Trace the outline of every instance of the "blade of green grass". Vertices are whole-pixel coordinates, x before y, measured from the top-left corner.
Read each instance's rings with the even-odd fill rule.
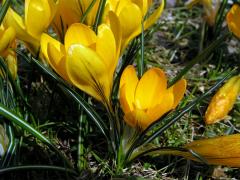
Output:
[[[100,24],[102,20],[102,18],[104,11],[105,7],[104,9],[106,2],[106,0],[100,0],[99,6],[98,9],[96,16],[95,21],[93,28],[93,29],[96,33],[97,35],[97,29]]]
[[[9,173],[13,171],[26,170],[30,171],[31,170],[35,170],[33,171],[40,170],[44,171],[48,170],[55,171],[60,171],[65,173],[69,173],[73,175],[78,175],[77,172],[71,169],[63,167],[56,166],[42,165],[26,165],[24,166],[16,166],[5,168],[0,169],[0,174],[2,174]]]
[[[96,0],[92,0],[91,4],[90,4],[86,10],[81,17],[81,18],[80,22],[83,23],[84,23],[85,19],[86,19],[88,14],[89,14],[96,2]],[[80,4],[80,6],[81,6],[81,5]]]
[[[110,144],[110,140],[108,136],[107,130],[108,128],[102,119],[99,115],[83,98],[75,91],[71,88],[60,78],[51,70],[40,62],[33,58],[31,59],[29,58],[20,51],[18,50],[15,51],[19,54],[19,55],[23,57],[23,59],[29,63],[32,63],[45,73],[51,78],[57,82],[59,87],[66,93],[73,98],[76,102],[80,104],[80,105],[86,113],[93,121],[106,138]]]
[[[4,4],[1,6],[0,13],[0,24],[2,24],[2,22],[9,7],[11,3],[11,0],[5,0]]]
[[[61,153],[53,143],[38,131],[35,129],[24,120],[18,116],[2,104],[0,102],[0,115],[1,115],[13,123],[16,124],[28,132],[48,146],[53,149],[59,154],[62,159],[67,165],[67,166],[72,167],[72,165],[68,159],[66,158],[64,154]]]
[[[198,55],[185,66],[185,68],[180,71],[176,77],[171,80],[168,86],[170,87],[183,77],[194,65],[201,61],[205,61],[203,60],[208,56],[217,48],[223,43],[225,39],[231,36],[231,33],[228,32],[213,42]]]

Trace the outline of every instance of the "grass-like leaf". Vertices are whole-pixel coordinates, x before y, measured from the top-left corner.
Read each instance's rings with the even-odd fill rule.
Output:
[[[231,33],[228,32],[219,38],[214,41],[198,55],[193,59],[179,72],[177,76],[170,81],[168,86],[170,87],[183,77],[194,65],[202,61],[208,56],[217,48],[223,43],[225,39],[231,36]]]
[[[38,131],[35,129],[24,120],[20,117],[7,108],[7,107],[0,103],[0,115],[1,115],[13,123],[19,126],[31,134],[39,140],[43,142],[43,143],[47,145],[51,148],[55,150],[61,157],[68,166],[70,167],[72,166],[70,162],[57,148],[53,143]]]
[[[56,166],[42,165],[27,165],[23,166],[16,166],[5,168],[0,169],[0,174],[10,173],[10,172],[23,170],[27,171],[26,170],[30,171],[31,170],[35,170],[33,171],[40,170],[44,171],[49,170],[54,171],[58,171],[71,174],[73,175],[77,175],[76,171],[74,171],[74,170],[63,167]]]
[[[20,56],[22,56],[24,60],[25,60],[29,63],[33,63],[37,68],[45,73],[51,78],[56,81],[56,82],[61,89],[70,96],[78,103],[80,104],[80,105],[86,113],[93,121],[106,138],[110,143],[110,141],[107,131],[108,128],[104,122],[95,110],[85,101],[83,97],[82,97],[76,92],[71,88],[60,78],[51,70],[47,67],[45,66],[39,61],[33,58],[31,59],[29,58],[20,51],[18,49],[17,52]]]
[[[99,6],[98,9],[95,20],[94,27],[93,25],[93,29],[97,34],[97,29],[102,20],[102,18],[106,2],[106,0],[100,0]]]
[[[11,0],[5,0],[3,5],[1,6],[0,13],[0,24],[1,24],[9,7],[11,3]]]

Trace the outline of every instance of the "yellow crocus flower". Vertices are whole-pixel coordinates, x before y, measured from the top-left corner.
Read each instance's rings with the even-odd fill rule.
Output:
[[[3,22],[6,27],[12,27],[15,29],[17,38],[25,42],[27,46],[32,53],[37,53],[40,43],[39,45],[41,34],[47,29],[51,22],[54,16],[57,9],[58,1],[52,0],[25,0],[25,12],[24,19],[19,15],[11,8],[9,8],[7,12]]]
[[[233,167],[240,167],[240,134],[233,134],[235,135],[230,135],[213,138],[206,139],[200,140],[196,140],[184,146],[186,148],[190,150],[202,157],[208,164],[217,165],[223,165]],[[179,154],[187,158],[197,161],[201,161],[199,159],[189,153],[181,154]]]
[[[240,5],[238,4],[234,4],[230,10],[227,14],[227,22],[229,30],[235,34],[233,35],[236,35],[239,39],[240,37]]]
[[[10,72],[14,79],[17,75],[17,59],[16,54],[14,50],[15,47],[16,49],[15,37],[16,33],[13,27],[4,28],[2,25],[0,28],[0,54],[5,60]]]
[[[105,24],[100,25],[98,28],[98,35],[89,27],[83,24],[79,23],[75,23],[70,26],[67,31],[65,35],[64,45],[59,42],[48,35],[43,33],[41,40],[41,48],[44,55],[46,59],[54,70],[61,76],[68,81],[83,91],[106,104],[109,103],[113,79],[113,74],[118,61],[117,45],[115,40],[115,36],[109,26]]]
[[[197,4],[201,4],[203,6],[205,15],[205,18],[207,22],[210,26],[214,26],[217,13],[220,6],[220,1],[218,0],[212,1],[214,0],[189,0],[186,4],[190,9],[193,5]]]
[[[221,87],[213,97],[209,105],[205,114],[205,120],[206,124],[212,124],[217,122],[223,119],[229,112],[232,109],[235,102],[239,93],[240,93],[240,75],[230,78],[222,87]]]
[[[122,35],[121,48],[121,54],[131,40],[140,34],[142,30],[142,22],[147,14],[148,11],[152,5],[152,0],[108,0],[106,4],[105,11],[112,11],[116,14],[119,19],[121,28]],[[156,21],[161,15],[165,4],[163,0],[162,0],[161,4],[151,15],[147,16],[144,22],[144,30],[145,30],[155,23]],[[107,17],[109,16],[106,16],[105,21],[107,21]]]
[[[141,79],[139,80],[136,74],[134,67],[130,64],[124,71],[121,77],[120,84],[120,102],[122,109],[124,113],[124,119],[129,126],[136,127],[140,127],[140,129],[144,129],[148,127],[152,123],[158,119],[167,112],[175,108],[183,97],[186,89],[186,80],[183,79],[179,81],[171,87],[167,89],[167,79],[164,72],[158,68],[152,68],[145,72]]]
[[[80,23],[81,20],[83,15],[86,11],[92,2],[91,0],[59,0],[59,6],[52,24],[53,24],[54,29],[60,38],[60,39],[64,39],[64,35],[67,29],[71,24],[76,23]],[[96,1],[91,10],[87,15],[85,21],[83,22],[87,25],[91,26],[94,24],[100,0],[96,0]]]

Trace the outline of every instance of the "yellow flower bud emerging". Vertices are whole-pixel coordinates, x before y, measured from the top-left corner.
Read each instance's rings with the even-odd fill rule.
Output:
[[[229,112],[232,109],[238,95],[240,91],[240,77],[239,75],[231,78],[221,87],[213,97],[209,105],[205,114],[205,120],[206,124],[212,124],[217,122],[223,119]]]
[[[120,102],[122,109],[124,113],[124,119],[129,126],[135,127],[139,127],[142,129],[146,128],[152,123],[158,119],[167,112],[175,108],[183,97],[186,90],[186,80],[183,79],[179,81],[171,87],[167,89],[167,79],[164,72],[158,68],[152,68],[145,72],[141,79],[139,80],[136,74],[134,67],[130,64],[124,71],[121,77],[120,84]]]
[[[53,69],[61,76],[66,80],[85,92],[104,103],[109,103],[113,79],[113,74],[115,70],[118,60],[119,56],[117,49],[118,46],[113,33],[109,26],[105,24],[100,25],[98,28],[98,35],[89,27],[83,24],[75,23],[70,26],[67,31],[65,35],[65,43],[64,45],[59,42],[48,35],[43,33],[41,40],[41,50],[46,59]]]
[[[234,4],[230,10],[227,14],[227,22],[229,30],[235,34],[233,35],[236,35],[239,39],[240,37],[240,17],[239,19],[240,15],[240,5],[238,4]]]
[[[211,138],[202,140],[196,140],[184,146],[186,148],[190,150],[202,157],[203,159],[207,161],[208,164],[219,165],[224,165],[232,167],[240,167],[240,134],[237,134],[233,135],[229,135],[215,138]],[[200,161],[200,160],[189,153],[183,154],[185,153],[183,153],[179,155],[183,155],[185,157],[196,161]]]

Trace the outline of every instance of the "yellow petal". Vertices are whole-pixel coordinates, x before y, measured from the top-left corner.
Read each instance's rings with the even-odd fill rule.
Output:
[[[60,47],[58,46],[55,45],[57,44],[48,43],[48,47],[47,49],[49,60],[50,61],[48,61],[52,68],[64,79],[68,81],[69,81],[69,79],[66,72],[66,56],[60,52],[60,50],[62,46],[62,50],[64,48],[60,43]]]
[[[220,137],[201,140],[196,140],[186,145],[185,144],[185,148],[189,149],[203,157],[209,164],[222,165],[224,165],[234,167],[240,167],[240,137],[239,133],[234,135],[229,135]],[[191,156],[187,158],[198,161],[200,160],[193,156]]]
[[[140,80],[137,86],[135,96],[135,104],[138,109],[147,109],[156,106],[161,100],[166,91],[167,85],[167,80],[165,74],[161,69],[157,68],[152,68],[145,72],[144,74]]]
[[[135,118],[137,122],[137,126],[142,130],[146,129],[150,124],[151,123],[151,119],[150,118],[144,110],[136,109],[135,110]]]
[[[106,77],[106,73],[107,71],[106,66],[98,55],[91,49],[78,44],[77,44],[70,46],[68,53],[66,66],[67,64],[67,72],[68,76],[72,83],[80,89],[99,100],[102,100],[102,96],[106,96],[106,98],[109,98],[110,94],[110,86],[109,88],[110,83],[108,78]]]
[[[148,0],[130,0],[134,3],[137,4],[140,9],[141,9],[142,14],[143,18],[146,14],[148,10],[148,6],[149,8],[148,4]]]
[[[87,26],[83,24],[77,23],[73,24],[72,24],[67,31],[65,37],[65,47],[67,52],[69,48],[69,47],[74,44],[80,44],[87,47],[92,45],[96,43],[96,35],[93,30],[92,30]]]
[[[240,37],[240,17],[239,19],[240,15],[240,5],[236,4],[235,3],[227,14],[227,22],[229,30],[235,34],[239,39]]]
[[[173,109],[176,108],[179,103],[183,97],[186,90],[187,83],[185,79],[182,79],[180,80],[171,87],[172,91],[173,91],[174,99]]]
[[[7,12],[7,13],[4,18],[4,22],[3,22],[5,27],[13,27],[16,32],[16,37],[25,42],[27,42],[31,44],[37,49],[39,45],[39,44],[38,40],[35,39],[27,33],[25,26],[21,17],[14,11],[10,8],[9,8]]]
[[[12,50],[9,49],[5,59],[6,62],[9,70],[13,78],[16,79],[17,75],[17,68],[18,70],[17,66],[18,68],[17,64],[17,60],[16,53]]]
[[[130,126],[134,128],[138,125],[137,122],[137,120],[135,116],[136,113],[133,111],[131,112],[125,113],[124,116],[124,121]]]
[[[55,31],[58,35],[60,39],[64,40],[64,36],[67,30],[67,28],[71,26],[71,24],[80,22],[80,19],[82,15],[81,4],[80,6],[80,1],[76,0],[59,0],[59,5],[56,14],[52,23]]]
[[[6,47],[10,47],[9,46],[13,41],[15,38],[16,33],[14,29],[11,27],[8,28],[4,31],[3,32],[1,35],[0,40],[1,44],[0,42],[0,52],[2,52],[8,48]]]
[[[107,69],[108,69],[110,76],[111,77],[113,77],[113,74],[117,65],[118,59],[118,57],[116,57],[116,46],[115,39],[113,33],[110,28],[110,27],[105,24],[103,24],[98,27],[98,32],[96,44],[96,51],[97,53],[101,58],[105,64]]]
[[[116,46],[116,56],[118,57],[120,53],[121,43],[122,37],[122,33],[121,29],[120,22],[116,14],[112,11],[111,12],[110,10],[109,15],[110,26],[115,38]]]
[[[25,3],[25,22],[26,28],[29,34],[33,36],[34,38],[39,39],[41,35],[44,31],[49,26],[51,17],[51,10],[48,3],[48,0],[26,0]]]
[[[144,23],[144,27],[145,31],[147,29],[156,22],[161,15],[163,11],[165,5],[165,1],[163,0],[162,0],[161,5],[150,15]]]
[[[133,111],[134,107],[133,102],[134,104],[134,99],[136,87],[138,82],[138,78],[136,74],[135,68],[131,65],[130,65],[126,67],[122,74],[120,81],[120,103],[122,108],[125,113],[127,113],[131,111]]]
[[[240,89],[240,76],[234,76],[225,83],[217,92],[213,97],[209,105],[205,114],[205,120],[206,124],[212,124],[217,122],[223,119],[229,112],[232,109],[235,102],[239,93]]]
[[[142,14],[140,9],[136,4],[132,3],[124,7],[119,15],[120,25],[121,23],[122,35],[124,39],[125,39],[131,36],[134,32],[140,28],[141,30]]]
[[[166,91],[163,96],[162,101],[154,107],[150,108],[147,110],[147,114],[149,117],[149,121],[147,122],[145,127],[149,126],[151,124],[155,121],[157,120],[166,113],[172,109],[173,109],[174,97],[173,93],[170,91]]]

